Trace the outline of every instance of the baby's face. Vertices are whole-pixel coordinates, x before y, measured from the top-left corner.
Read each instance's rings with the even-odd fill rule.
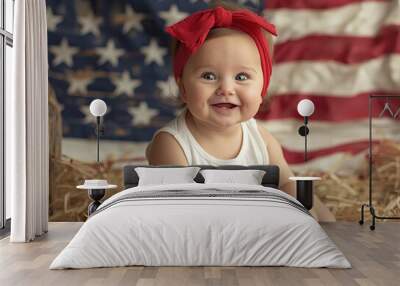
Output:
[[[256,114],[262,101],[261,93],[263,85],[263,75],[259,53],[257,47],[251,37],[244,33],[228,29],[218,29],[213,31],[203,45],[189,59],[184,68],[182,78],[178,83],[182,99],[193,116],[195,120],[199,120],[206,124],[210,124],[216,127],[228,127],[251,118]]]

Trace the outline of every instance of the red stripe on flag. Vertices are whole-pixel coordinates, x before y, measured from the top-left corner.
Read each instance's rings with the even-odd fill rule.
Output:
[[[383,95],[400,95],[399,93],[377,92],[372,92],[368,93],[365,93],[354,96],[337,97],[326,95],[287,94],[274,96],[269,103],[266,102],[260,109],[254,118],[261,120],[276,119],[287,119],[296,118],[300,120],[303,118],[297,113],[297,105],[300,100],[305,99],[310,99],[315,104],[315,113],[309,118],[312,120],[338,122],[368,118],[368,106],[369,102],[368,95],[371,94],[382,95],[382,99],[374,99],[372,102],[372,117],[377,118],[383,109],[387,98]],[[400,104],[398,100],[394,101],[389,99],[390,106],[394,115],[399,110]],[[391,118],[390,112],[386,112],[383,116]],[[395,120],[400,120],[400,110],[399,112]]]
[[[332,155],[338,152],[344,152],[353,154],[357,154],[369,148],[369,141],[360,141],[358,142],[341,145],[336,146],[331,148],[322,149],[317,151],[307,151],[307,159],[310,160],[320,157],[329,156],[327,155]],[[289,164],[299,164],[304,163],[304,152],[291,151],[283,147],[284,156],[288,163]],[[374,144],[378,142],[374,141]]]
[[[295,40],[291,40],[278,44],[274,48],[274,62],[279,63],[301,60],[332,60],[347,64],[358,63],[387,54],[400,53],[400,26],[396,25],[383,27],[376,37],[335,36],[321,35],[311,35]]]
[[[321,9],[334,8],[344,6],[349,4],[365,2],[387,2],[387,0],[266,0],[264,6],[267,10],[270,9],[278,9],[282,8],[293,9]]]

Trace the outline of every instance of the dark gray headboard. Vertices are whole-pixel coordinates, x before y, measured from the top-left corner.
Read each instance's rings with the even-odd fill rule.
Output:
[[[279,184],[279,167],[275,165],[251,165],[249,166],[235,165],[215,166],[207,165],[191,165],[194,166],[199,167],[202,169],[249,169],[257,169],[266,171],[262,181],[262,185],[267,187],[278,188]],[[137,167],[147,167],[151,168],[158,167],[168,168],[175,167],[182,167],[184,166],[164,165],[160,166],[138,165],[126,165],[123,170],[124,188],[125,189],[137,186],[139,178],[135,170],[133,170]],[[199,183],[204,183],[204,179],[200,173],[198,173],[194,180]]]

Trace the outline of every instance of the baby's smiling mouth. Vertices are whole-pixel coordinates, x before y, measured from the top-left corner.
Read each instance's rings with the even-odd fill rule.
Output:
[[[238,106],[239,105],[237,105],[230,103],[219,103],[215,104],[213,104],[211,105],[218,108],[231,109],[232,109]]]

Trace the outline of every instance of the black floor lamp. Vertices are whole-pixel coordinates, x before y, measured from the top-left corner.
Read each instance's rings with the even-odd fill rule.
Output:
[[[290,177],[291,180],[296,181],[296,197],[309,211],[313,206],[313,181],[321,179],[318,177]],[[304,99],[299,102],[297,106],[297,110],[300,115],[304,117],[304,124],[298,129],[298,133],[304,137],[305,141],[304,158],[304,162],[307,162],[308,158],[307,157],[307,135],[309,134],[309,130],[307,126],[308,124],[308,117],[312,115],[315,109],[312,100]]]
[[[314,105],[312,101],[308,99],[303,99],[298,103],[297,110],[300,115],[304,117],[304,125],[301,126],[298,131],[299,134],[304,137],[305,144],[304,157],[304,161],[307,162],[307,135],[309,134],[309,130],[307,126],[308,124],[308,117],[312,115],[313,114],[315,109]]]
[[[106,189],[111,189],[117,187],[116,185],[112,185],[108,184],[107,180],[101,179],[92,179],[88,180],[85,180],[84,184],[76,187],[79,189],[84,189],[88,191],[89,196],[92,200],[88,207],[88,216],[95,212],[100,205],[101,204],[100,200],[105,196]],[[91,103],[89,108],[92,115],[96,117],[96,125],[97,147],[97,165],[100,161],[99,156],[100,133],[102,133],[101,122],[101,117],[104,116],[107,110],[107,106],[104,101],[99,99],[94,99]]]
[[[100,133],[101,133],[100,129],[101,117],[105,114],[107,110],[107,106],[104,101],[99,99],[94,99],[91,103],[89,108],[92,115],[96,117],[96,125],[97,145],[97,163],[99,163],[99,149]]]

